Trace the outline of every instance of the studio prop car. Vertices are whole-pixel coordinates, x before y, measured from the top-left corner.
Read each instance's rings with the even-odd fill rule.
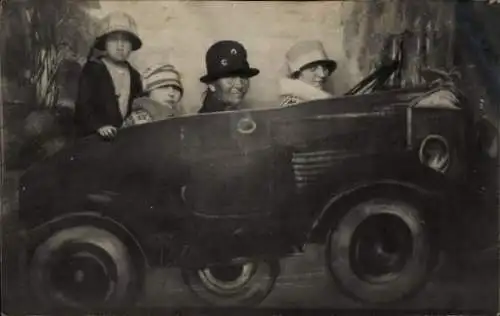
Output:
[[[436,262],[435,256],[446,227],[446,219],[454,215],[457,184],[467,178],[467,122],[457,94],[449,80],[440,80],[407,89],[377,89],[397,70],[397,61],[378,69],[346,96],[309,102],[286,108],[235,111],[185,116],[123,129],[112,142],[92,136],[77,141],[48,159],[30,168],[20,180],[20,217],[26,228],[31,287],[37,299],[51,306],[119,306],[132,303],[141,291],[146,270],[152,266],[180,267],[186,284],[204,301],[216,305],[247,305],[260,303],[270,292],[280,271],[279,259],[301,251],[306,243],[325,243],[327,271],[345,294],[359,300],[372,303],[385,303],[405,298],[420,289]]]

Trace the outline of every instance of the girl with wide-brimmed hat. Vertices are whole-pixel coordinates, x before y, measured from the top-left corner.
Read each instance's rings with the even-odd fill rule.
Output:
[[[91,54],[80,75],[78,95],[75,106],[75,118],[80,137],[96,133],[105,138],[113,138],[130,112],[132,101],[142,94],[142,88],[141,77],[137,70],[127,61],[132,51],[136,51],[142,46],[142,42],[138,35],[136,24],[133,18],[127,14],[120,12],[113,12],[105,17],[101,22],[92,50],[96,49],[103,52],[99,57],[95,57]]]

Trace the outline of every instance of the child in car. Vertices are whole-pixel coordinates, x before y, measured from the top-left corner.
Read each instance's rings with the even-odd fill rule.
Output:
[[[142,85],[139,72],[127,61],[132,51],[137,50],[143,45],[136,31],[136,24],[132,17],[122,12],[114,12],[105,17],[101,22],[100,29],[92,51],[97,50],[102,53],[97,57],[91,53],[80,75],[78,95],[75,104],[75,121],[78,131],[78,135],[82,137],[96,133],[107,139],[113,138],[129,114],[133,100],[142,94]]]
[[[148,68],[143,75],[144,96],[135,100],[132,106],[132,112],[128,119],[124,123],[124,127],[162,120],[184,114],[180,104],[183,94],[183,88],[180,74],[175,67],[169,64],[162,64]]]

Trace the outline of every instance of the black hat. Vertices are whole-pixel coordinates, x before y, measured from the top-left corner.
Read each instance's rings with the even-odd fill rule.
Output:
[[[208,83],[218,79],[230,76],[240,76],[248,78],[255,76],[260,72],[258,69],[250,67],[247,60],[247,52],[243,45],[238,42],[226,40],[217,42],[209,48],[206,54],[206,68],[207,74],[201,77],[200,81],[204,83]]]

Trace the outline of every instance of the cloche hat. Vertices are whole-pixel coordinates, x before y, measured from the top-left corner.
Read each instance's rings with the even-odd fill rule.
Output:
[[[312,65],[320,64],[325,66],[331,74],[336,69],[337,65],[336,61],[329,58],[326,53],[323,45],[320,41],[314,40],[307,40],[305,41],[301,41],[297,43],[290,48],[286,54],[286,60],[290,75],[293,75],[306,68]]]
[[[115,32],[124,32],[128,34],[130,38],[132,45],[132,50],[138,50],[142,46],[142,42],[138,35],[136,22],[131,16],[125,13],[121,12],[113,12],[104,17],[100,22],[98,32],[96,40],[94,47],[100,50],[105,50],[105,42],[108,35]]]
[[[247,51],[241,43],[234,41],[226,40],[217,42],[209,48],[206,54],[206,74],[200,78],[200,81],[204,83],[208,83],[221,78],[235,75],[249,78],[257,75],[261,72],[258,69],[250,67],[247,58]]]

